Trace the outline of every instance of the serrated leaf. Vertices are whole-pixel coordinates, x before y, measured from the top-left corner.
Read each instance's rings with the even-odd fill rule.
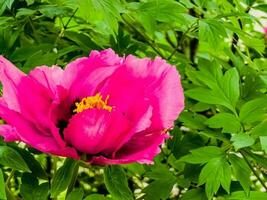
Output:
[[[211,128],[223,128],[222,132],[227,133],[236,133],[240,131],[241,125],[238,119],[235,115],[228,113],[220,113],[218,114],[217,114],[208,119],[205,123],[206,124]]]
[[[232,141],[235,148],[237,150],[241,148],[247,147],[253,145],[255,141],[254,138],[249,135],[245,133],[240,133],[232,135],[231,140]]]
[[[208,199],[211,199],[213,196],[218,190],[220,186],[221,185],[229,194],[230,190],[231,176],[231,171],[230,166],[225,157],[222,157],[218,158],[214,158],[209,161],[203,168],[201,171],[199,178],[199,184],[201,185],[205,183],[205,189]]]
[[[128,186],[128,182],[123,169],[119,166],[113,165],[115,166],[107,166],[104,171],[104,181],[107,188],[107,189],[112,196],[114,198],[120,200],[133,200],[133,196],[131,191]]]
[[[212,45],[210,46],[216,48],[218,47],[218,43],[220,43],[221,36],[222,37],[226,37],[226,31],[223,25],[222,27],[220,21],[208,19],[209,20],[205,19],[199,21],[199,37],[200,41],[204,41],[208,42],[209,45]]]
[[[198,75],[202,75],[202,77],[206,77],[206,78],[201,80],[210,88],[199,87],[191,89],[185,91],[185,95],[189,97],[197,100],[204,103],[221,105],[224,106],[236,114],[236,112],[235,108],[240,95],[239,88],[239,76],[237,70],[233,68],[229,70],[222,76],[219,68],[215,63],[214,65],[216,68],[212,74],[203,70],[199,72],[196,72],[196,77],[198,77]],[[209,74],[209,76],[213,76],[211,75],[214,74],[215,78],[208,80],[207,79],[206,74]]]
[[[219,158],[225,155],[225,153],[221,148],[214,146],[205,146],[207,147],[202,147],[197,149],[191,150],[189,155],[187,155],[181,158],[180,161],[182,161],[193,164],[203,164],[208,162],[212,159],[217,158]]]
[[[81,17],[87,21],[89,21],[92,23],[98,24],[98,27],[100,23],[102,24],[101,28],[103,29],[101,30],[111,31],[111,33],[115,35],[117,33],[118,29],[118,21],[121,19],[120,14],[122,7],[122,3],[118,0],[79,0],[78,2],[80,10],[79,8],[78,12],[79,12]],[[89,11],[88,13],[88,9],[90,9]]]
[[[239,116],[240,120],[244,123],[252,123],[257,121],[261,121],[263,119],[265,111],[263,107],[267,105],[267,99],[265,98],[258,98],[249,101],[243,104],[240,110]]]
[[[7,199],[5,189],[5,180],[4,179],[2,170],[0,168],[0,199],[2,200],[6,200]]]
[[[66,190],[71,181],[73,174],[77,168],[78,166],[77,162],[75,160],[67,158],[64,163],[63,166],[58,169],[55,174],[52,180],[51,187],[51,194],[52,198],[56,197],[59,194],[65,190]]]
[[[230,109],[230,110],[234,110],[234,109],[231,104],[225,97],[221,98],[217,92],[216,94],[213,90],[205,88],[199,87],[197,88],[196,88],[185,91],[185,95],[189,97],[197,100],[201,102],[211,104],[215,104],[222,105]]]
[[[5,166],[9,167],[13,169],[18,170],[29,172],[30,170],[27,165],[25,161],[23,159],[19,153],[10,147],[6,146],[0,146],[0,164],[4,165]]]
[[[250,179],[251,171],[245,160],[241,158],[234,154],[230,154],[229,157],[229,161],[230,161],[236,178],[240,183],[247,195],[248,194],[249,194],[251,183]]]

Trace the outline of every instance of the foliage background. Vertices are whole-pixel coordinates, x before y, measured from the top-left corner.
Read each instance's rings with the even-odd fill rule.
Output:
[[[186,108],[177,121],[171,133],[172,137],[162,148],[161,154],[155,158],[155,164],[150,166],[137,164],[104,167],[87,165],[83,163],[78,164],[69,159],[59,158],[43,154],[22,144],[14,143],[7,144],[0,141],[0,199],[23,199],[28,200],[65,199],[69,200],[140,199],[150,200],[165,199],[198,200],[214,199],[223,200],[267,200],[266,188],[267,168],[267,120],[266,116],[267,102],[267,82],[266,35],[255,30],[256,26],[262,29],[261,18],[251,15],[255,11],[262,11],[262,18],[267,18],[267,3],[262,0],[144,0],[137,1],[131,0],[0,0],[0,53],[9,59],[26,72],[39,65],[56,65],[64,66],[75,58],[88,55],[91,50],[112,47],[119,55],[132,54],[142,57],[151,57],[160,56],[177,67],[181,75],[186,98]],[[79,171],[76,183],[72,175]]]

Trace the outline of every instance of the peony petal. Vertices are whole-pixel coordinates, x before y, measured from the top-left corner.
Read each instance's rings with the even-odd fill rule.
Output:
[[[2,56],[0,56],[0,82],[2,83],[3,87],[3,97],[6,101],[8,105],[9,108],[14,110],[19,111],[20,109],[18,97],[17,92],[17,87],[21,80],[21,78],[25,76],[25,74],[15,67],[11,62],[7,60]]]
[[[135,111],[131,110],[133,104],[141,105],[146,99],[153,108],[153,112],[151,130],[158,130],[171,127],[174,121],[182,110],[184,106],[184,101],[183,90],[181,86],[179,74],[175,68],[159,58],[157,58],[153,61],[146,59],[140,59],[133,56],[129,56],[125,59],[124,66],[118,69],[106,83],[100,91],[105,95],[110,95],[109,103],[131,115]],[[137,102],[136,99],[140,99]]]
[[[30,72],[29,75],[29,76],[37,81],[46,88],[50,91],[52,92],[52,93],[55,97],[58,96],[57,86],[59,86],[63,78],[64,72],[60,67],[56,66],[49,67],[45,66],[39,66],[41,67],[37,67]]]
[[[0,125],[0,135],[4,137],[4,141],[7,142],[12,142],[20,139],[19,138],[19,137],[17,132],[15,128],[9,125],[3,124],[5,125]]]
[[[120,136],[129,129],[129,123],[120,112],[111,112],[104,110],[93,109],[89,109],[84,111],[73,116],[69,123],[68,127],[64,131],[64,137],[66,141],[72,145],[77,149],[82,152],[90,154],[96,154],[102,152],[106,149],[114,147],[114,142],[120,140]]]
[[[63,85],[70,90],[70,98],[73,100],[89,96],[94,95],[97,88],[106,79],[117,69],[122,62],[122,58],[115,54],[113,50],[109,49],[98,52],[99,51],[92,51],[88,57],[80,58],[72,62],[67,65],[64,74],[64,80],[62,80],[62,85]]]
[[[60,147],[54,138],[50,136],[48,136],[49,134],[40,133],[40,130],[36,128],[35,124],[34,124],[26,119],[20,114],[8,108],[1,102],[0,103],[0,117],[8,123],[8,124],[16,129],[19,140],[43,152],[48,153],[49,153],[61,156],[71,157],[77,159],[79,158],[78,154],[74,148],[66,147]]]
[[[159,145],[163,143],[164,139],[168,136],[162,134],[159,132],[155,132],[153,133],[138,133],[143,136],[141,137],[135,137],[131,139],[128,143],[124,145],[121,149],[116,155],[116,156],[112,158],[108,158],[103,156],[97,156],[91,157],[93,158],[88,161],[94,164],[106,165],[107,164],[125,164],[129,163],[136,162],[143,164],[153,164],[153,159],[156,155],[160,153],[160,150]]]
[[[30,77],[24,77],[21,82],[18,86],[18,94],[20,98],[19,101],[22,115],[27,119],[34,123],[36,127],[40,130],[41,133],[45,133],[49,136],[52,134],[57,142],[61,147],[65,147],[66,145],[59,133],[59,129],[56,128],[56,124],[51,121],[51,113],[50,111],[53,100],[49,94],[49,90],[42,85],[34,79]]]

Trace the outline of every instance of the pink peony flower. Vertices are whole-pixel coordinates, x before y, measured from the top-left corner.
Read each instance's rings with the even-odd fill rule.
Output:
[[[117,164],[134,162],[145,163],[152,163],[153,158],[160,152],[159,146],[167,137],[166,130],[173,126],[174,121],[183,109],[184,105],[184,98],[179,76],[175,68],[158,57],[153,61],[147,58],[140,59],[130,55],[124,58],[119,57],[110,49],[99,51],[92,51],[89,57],[80,58],[68,64],[64,70],[57,66],[49,67],[45,66],[37,67],[27,75],[22,72],[4,57],[0,57],[0,80],[3,86],[3,94],[0,98],[0,117],[8,124],[0,125],[0,135],[4,137],[5,141],[22,141],[32,147],[44,152],[66,157],[79,159],[81,155],[87,155],[87,161],[97,164]]]

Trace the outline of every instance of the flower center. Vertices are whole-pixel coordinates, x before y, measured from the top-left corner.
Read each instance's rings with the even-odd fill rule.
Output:
[[[105,100],[102,99],[102,95],[99,93],[98,92],[95,96],[91,96],[84,98],[79,102],[76,102],[75,104],[76,108],[72,112],[79,113],[83,111],[88,109],[92,109],[94,108],[108,110],[110,113],[112,109],[112,106],[109,106],[108,103],[109,96],[108,94]]]

